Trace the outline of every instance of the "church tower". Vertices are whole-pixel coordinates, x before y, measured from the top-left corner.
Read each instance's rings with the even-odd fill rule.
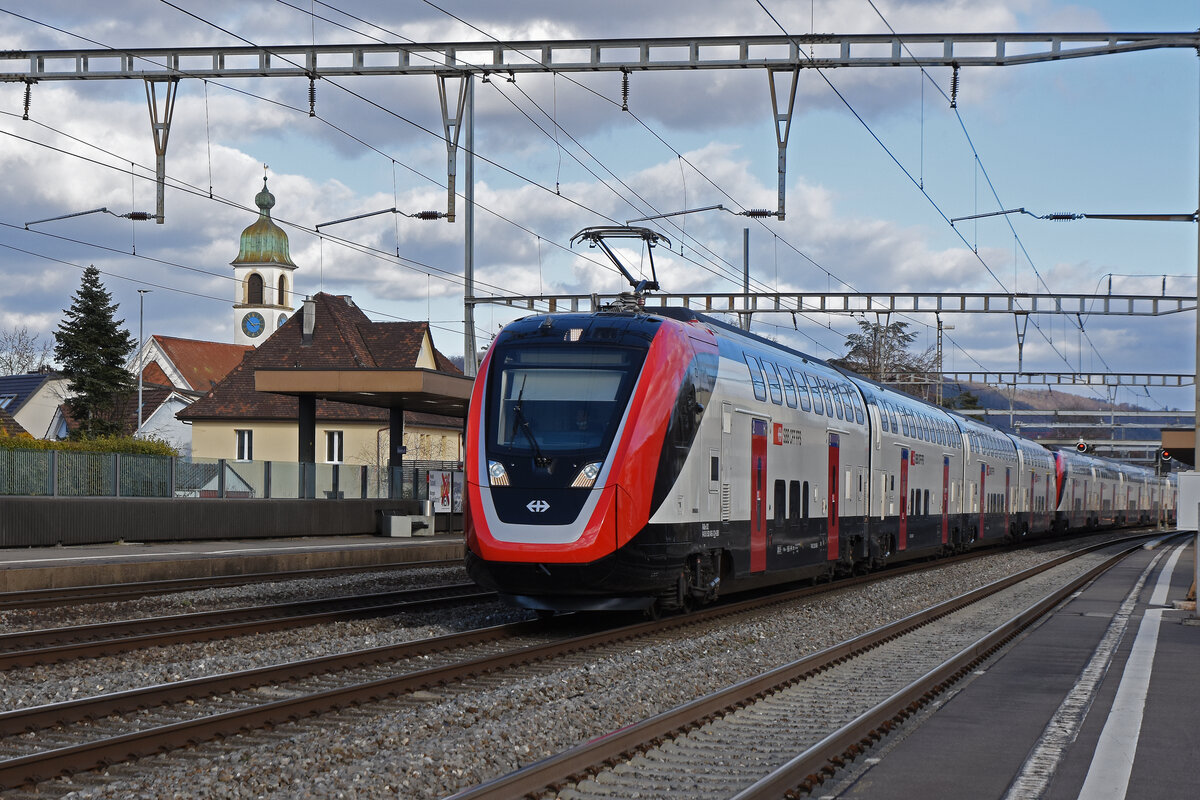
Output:
[[[298,267],[290,260],[288,236],[271,218],[270,211],[275,203],[275,197],[267,188],[267,179],[264,175],[264,187],[255,197],[255,202],[260,211],[259,219],[241,233],[239,256],[231,263],[237,280],[237,292],[234,305],[235,344],[257,346],[286,321],[294,309],[293,271]]]

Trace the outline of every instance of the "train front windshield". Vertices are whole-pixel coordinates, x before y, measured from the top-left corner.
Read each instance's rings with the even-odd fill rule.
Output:
[[[491,408],[488,423],[488,450],[493,453],[526,454],[541,459],[606,451],[611,444],[644,358],[644,352],[626,348],[601,348],[574,345],[536,346],[521,344],[498,353],[491,379]]]

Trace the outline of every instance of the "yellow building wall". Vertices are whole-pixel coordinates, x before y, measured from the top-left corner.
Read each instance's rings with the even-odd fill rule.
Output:
[[[298,428],[296,423],[288,421],[244,421],[194,421],[192,425],[192,457],[199,459],[235,459],[237,455],[237,430],[253,430],[253,457],[255,461],[298,461]],[[390,444],[388,428],[374,423],[348,423],[318,423],[316,430],[316,458],[318,463],[325,462],[327,454],[326,431],[339,430],[343,432],[343,464],[386,465]],[[460,461],[462,452],[461,435],[458,431],[410,425],[405,430],[406,460]]]

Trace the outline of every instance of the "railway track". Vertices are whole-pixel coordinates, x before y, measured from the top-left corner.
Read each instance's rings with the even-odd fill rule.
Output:
[[[567,617],[550,622],[526,622],[235,673],[177,682],[0,713],[0,789],[32,784],[60,774],[71,773],[326,712],[437,687],[459,692],[475,691],[495,673],[567,659],[601,649],[692,635],[699,626],[724,617],[726,622],[763,613],[764,609],[816,594],[891,577],[901,570],[729,604],[680,617],[580,633],[581,621]],[[542,787],[556,782],[539,778]],[[582,770],[572,765],[568,775]]]
[[[678,796],[766,800],[809,793],[980,664],[1029,625],[1089,581],[1142,546],[1143,535],[1110,555],[1100,552],[1113,544],[1094,545],[993,583],[929,609],[564,752],[497,779],[454,795],[453,800],[496,800],[525,796],[583,800],[632,796],[648,798]]]
[[[350,574],[412,569],[426,567],[459,567],[462,563],[461,559],[452,559],[309,569],[289,571],[174,579],[141,582],[0,592],[0,611],[58,606],[98,602],[111,602],[172,593],[262,583],[307,579],[318,579]]]
[[[31,666],[113,654],[182,642],[206,641],[290,627],[297,627],[344,619],[357,618],[420,610],[452,603],[486,602],[496,599],[496,594],[482,591],[474,583],[459,583],[418,589],[175,615],[0,634],[0,670]]]

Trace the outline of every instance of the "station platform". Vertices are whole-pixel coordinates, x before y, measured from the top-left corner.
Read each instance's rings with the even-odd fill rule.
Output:
[[[1200,797],[1200,627],[1191,603],[1184,602],[1195,573],[1194,533],[1137,552],[1081,590],[1025,632],[929,708],[909,720],[868,755],[849,778],[814,790],[813,797],[910,799],[940,797],[1066,800],[1179,799]]]
[[[462,534],[442,534],[404,538],[363,535],[291,538],[148,543],[125,543],[38,548],[0,548],[0,593],[9,592],[161,580],[226,576],[326,568],[383,566],[423,561],[463,559],[464,545]]]

